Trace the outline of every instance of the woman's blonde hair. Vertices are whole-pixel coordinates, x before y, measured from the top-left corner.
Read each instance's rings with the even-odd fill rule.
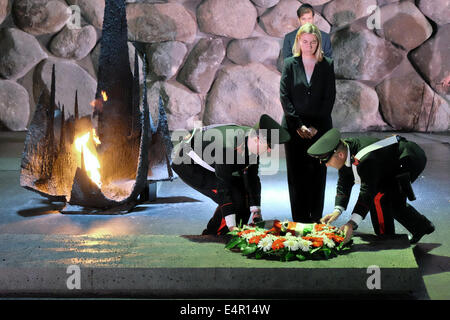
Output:
[[[307,23],[300,27],[296,35],[294,44],[292,50],[293,56],[296,57],[301,56],[300,40],[299,40],[303,34],[312,34],[316,36],[318,43],[315,55],[316,58],[319,62],[323,60],[322,42],[321,33],[319,29],[316,25],[309,23]]]

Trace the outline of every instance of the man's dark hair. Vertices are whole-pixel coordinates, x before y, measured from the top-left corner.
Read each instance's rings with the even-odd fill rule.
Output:
[[[315,13],[313,8],[310,4],[306,3],[304,3],[298,8],[297,13],[298,18],[300,18],[303,14],[311,12],[314,17]]]
[[[337,150],[335,151],[346,151],[347,145],[344,141],[340,140],[338,144],[335,149]]]

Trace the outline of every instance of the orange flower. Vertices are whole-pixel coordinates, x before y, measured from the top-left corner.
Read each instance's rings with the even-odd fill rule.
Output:
[[[314,241],[312,244],[313,247],[322,247],[323,245],[323,241]]]
[[[312,242],[313,247],[322,247],[323,245],[323,239],[320,237],[311,237],[307,236],[305,237],[301,237],[304,239]]]
[[[329,239],[333,239],[335,236],[335,234],[333,233],[325,233],[325,234]]]
[[[325,226],[325,224],[316,224],[315,226],[315,230],[318,231],[322,231]]]
[[[284,248],[284,244],[283,244],[286,239],[282,238],[280,238],[276,240],[272,243],[272,249],[274,250],[278,250]]]
[[[319,237],[315,237],[306,236],[302,237],[302,238],[309,241],[319,241],[323,239]]]
[[[261,240],[263,236],[262,235],[259,235],[255,236],[249,239],[248,243],[251,244],[258,244],[260,240]]]

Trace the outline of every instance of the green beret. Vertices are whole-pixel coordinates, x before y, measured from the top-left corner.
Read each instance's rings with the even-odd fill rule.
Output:
[[[319,159],[323,162],[327,162],[335,152],[337,147],[339,144],[341,136],[340,132],[334,128],[328,131],[313,144],[306,152],[311,156]]]
[[[263,114],[260,118],[259,122],[254,127],[258,134],[262,134],[268,143],[270,148],[272,144],[284,144],[290,140],[290,136],[289,132],[285,129],[276,121],[267,114]],[[278,130],[279,136],[278,141],[271,141],[272,137],[272,130]],[[264,129],[261,132],[260,129]]]

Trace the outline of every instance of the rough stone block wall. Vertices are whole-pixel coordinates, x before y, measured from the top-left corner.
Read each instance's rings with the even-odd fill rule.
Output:
[[[148,97],[155,109],[160,94],[166,105],[170,129],[192,129],[196,124],[231,123],[253,125],[262,113],[267,113],[280,121],[283,112],[279,99],[280,71],[283,63],[280,54],[284,35],[299,26],[295,10],[305,1],[314,6],[316,13],[315,20],[320,29],[331,34],[337,81],[337,97],[332,116],[335,127],[350,132],[374,130],[430,131],[448,131],[450,120],[450,92],[440,84],[443,78],[450,75],[450,0],[311,0],[307,1],[289,0],[127,0],[127,8],[130,60],[134,60],[134,51],[138,49],[140,62],[148,64]],[[55,64],[57,72],[57,101],[65,107],[67,116],[73,113],[74,96],[77,89],[81,115],[92,113],[90,102],[94,99],[103,13],[106,0],[0,0],[0,129],[18,131],[25,130],[33,114],[36,101],[43,90],[49,90],[51,65]]]

